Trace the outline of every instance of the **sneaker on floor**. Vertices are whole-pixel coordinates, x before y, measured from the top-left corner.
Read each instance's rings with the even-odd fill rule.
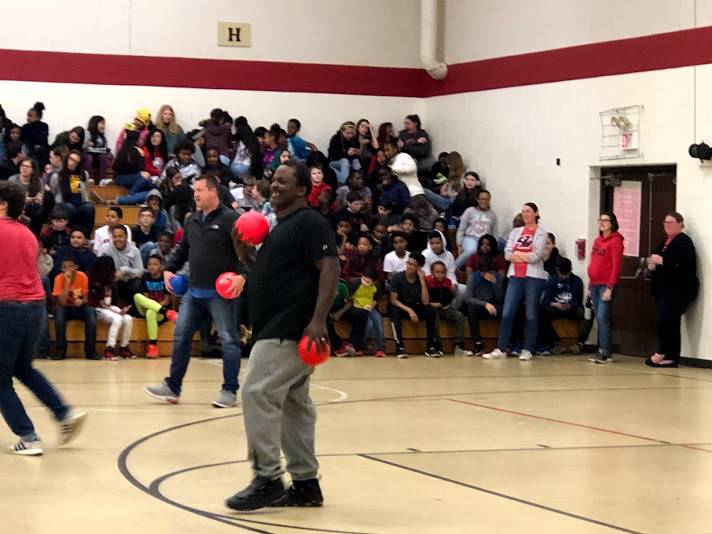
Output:
[[[482,358],[487,359],[505,359],[507,356],[507,354],[499,349],[500,348],[495,348],[494,350],[488,353],[486,353],[482,354]]]
[[[407,359],[409,355],[408,354],[404,347],[400,346],[396,346],[396,357],[399,359]]]
[[[113,347],[109,347],[107,346],[104,351],[103,356],[104,360],[115,361],[119,360],[119,358],[116,353],[114,348]]]
[[[357,353],[355,349],[350,343],[344,343],[340,348],[336,350],[335,354],[339,357],[348,357],[353,356]]]
[[[383,358],[387,355],[386,354],[384,350],[377,350],[375,354],[373,355],[377,358]]]
[[[178,319],[179,315],[177,314],[179,313],[174,310],[167,310],[166,313],[166,319],[171,322],[176,323]]]
[[[179,395],[175,394],[170,388],[164,380],[161,385],[157,386],[144,386],[144,391],[149,395],[157,399],[162,400],[168,403],[173,404],[178,404],[179,400]]]
[[[8,452],[12,454],[22,455],[27,456],[38,456],[43,454],[42,442],[38,440],[34,441],[23,441],[21,438],[16,445],[8,447]]]
[[[555,344],[550,351],[552,355],[558,355],[562,354],[566,352],[566,349],[563,344],[559,343],[555,343]]]
[[[482,356],[484,353],[484,346],[482,342],[481,341],[477,341],[476,343],[475,341],[475,348],[474,355],[477,356]]]
[[[85,359],[87,360],[91,360],[95,361],[100,360],[103,358],[101,356],[95,353],[91,353],[93,354],[87,355],[86,354]]]
[[[284,507],[318,507],[323,505],[323,496],[317,479],[312,479],[301,481],[293,481],[292,485],[286,490],[286,494],[284,498],[273,506]]]
[[[470,357],[474,355],[472,351],[466,350],[460,347],[461,346],[456,346],[454,352],[454,356],[459,357]]]
[[[424,354],[426,357],[433,358],[438,358],[442,357],[442,353],[433,347],[431,347],[426,350]]]
[[[59,423],[59,427],[60,433],[58,441],[58,445],[65,445],[77,437],[82,429],[87,417],[87,413],[73,410],[71,410]]]
[[[49,358],[52,360],[62,360],[66,359],[66,353],[62,351],[57,351],[54,353],[50,354]]]
[[[240,511],[251,511],[263,508],[269,506],[274,506],[285,498],[286,492],[281,478],[273,480],[257,477],[249,484],[249,486],[226,500],[226,506],[232,509]]]
[[[212,402],[212,405],[217,408],[226,408],[233,407],[237,405],[237,394],[227,390],[222,390],[218,398]]]
[[[120,348],[116,350],[116,354],[121,358],[128,359],[135,359],[136,355],[132,352],[129,346],[128,345],[124,347],[118,347]]]
[[[529,361],[533,359],[533,357],[532,353],[528,350],[526,349],[522,349],[519,355],[519,360],[522,361]]]
[[[613,361],[611,357],[605,355],[599,354],[595,357],[589,358],[589,361],[599,364],[603,364],[610,363]]]
[[[541,346],[536,349],[536,354],[540,355],[541,356],[547,356],[551,355],[551,354],[550,350],[546,347],[545,346]]]
[[[159,349],[157,343],[150,343],[147,345],[146,356],[147,358],[152,359],[158,358],[160,356]]]

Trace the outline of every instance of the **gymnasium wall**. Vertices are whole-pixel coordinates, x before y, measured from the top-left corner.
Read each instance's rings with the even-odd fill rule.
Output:
[[[683,352],[685,356],[712,359],[712,340],[703,333],[712,331],[712,290],[708,290],[712,276],[712,222],[707,215],[712,197],[712,170],[686,154],[690,143],[712,138],[712,104],[705,95],[712,94],[712,65],[700,65],[607,76],[593,75],[597,59],[604,68],[616,68],[616,54],[609,49],[572,49],[568,54],[548,49],[692,28],[696,17],[698,26],[712,25],[712,3],[687,1],[571,2],[560,0],[530,2],[509,0],[494,3],[447,0],[446,5],[445,36],[447,61],[461,63],[514,54],[510,60],[551,73],[568,71],[580,56],[591,62],[592,77],[508,87],[505,80],[522,76],[521,70],[509,71],[510,63],[495,59],[485,65],[475,65],[502,82],[503,87],[426,98],[425,118],[437,150],[459,146],[471,168],[477,169],[486,179],[499,217],[508,224],[523,202],[535,201],[541,209],[543,227],[557,235],[560,250],[572,258],[576,238],[587,237],[587,259],[573,264],[576,271],[584,274],[592,240],[595,236],[600,182],[591,179],[600,166],[612,166],[673,163],[677,165],[677,206],[670,205],[685,214],[688,231],[697,245],[702,290],[698,301],[684,319]],[[601,135],[599,111],[636,104],[645,106],[641,121],[641,158],[614,161],[600,161]],[[667,49],[682,55],[694,41],[671,34],[667,41],[657,43],[661,58]],[[654,45],[644,41],[620,41],[620,48]],[[471,65],[450,71],[463,75]],[[697,46],[705,48],[708,43],[699,41]],[[517,56],[542,51],[540,55]],[[622,61],[630,61],[622,51]]]
[[[342,121],[365,117],[377,124],[382,121],[400,122],[405,114],[423,111],[420,99],[402,95],[415,95],[415,89],[409,90],[409,80],[418,70],[394,71],[378,67],[416,67],[419,63],[419,7],[410,0],[365,0],[356,4],[329,0],[274,0],[268,4],[255,0],[193,2],[186,0],[110,0],[58,2],[39,0],[30,7],[12,2],[3,7],[4,19],[18,22],[6,25],[0,44],[0,79],[0,96],[0,101],[10,118],[21,124],[28,108],[38,99],[46,103],[45,119],[54,134],[79,124],[85,126],[89,116],[98,112],[106,117],[111,141],[140,105],[155,113],[162,103],[171,103],[184,130],[193,128],[215,107],[224,107],[234,116],[245,114],[253,127],[279,121],[283,126],[292,115],[302,120],[304,137],[324,148]],[[252,23],[252,46],[248,48],[217,47],[217,21]],[[36,83],[46,81],[78,83]]]

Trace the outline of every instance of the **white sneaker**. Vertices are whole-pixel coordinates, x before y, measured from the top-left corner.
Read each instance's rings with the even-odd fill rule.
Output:
[[[59,422],[59,427],[60,433],[58,443],[60,445],[65,445],[74,439],[81,431],[86,420],[87,415],[86,412],[81,412],[73,410],[67,414],[63,420]]]
[[[458,346],[456,346],[454,352],[454,356],[459,357],[469,357],[473,356],[473,352],[462,348]]]
[[[522,361],[528,361],[532,360],[533,356],[531,352],[528,350],[524,349],[520,351],[519,360]]]
[[[492,352],[486,353],[485,353],[481,356],[485,359],[504,359],[507,357],[506,353],[502,351],[498,348],[495,348]]]
[[[8,452],[12,454],[22,455],[29,456],[38,456],[43,454],[42,443],[40,440],[34,441],[23,441],[21,438],[16,445],[8,447]]]

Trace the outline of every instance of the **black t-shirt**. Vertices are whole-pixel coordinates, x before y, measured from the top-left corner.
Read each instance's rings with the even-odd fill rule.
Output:
[[[133,240],[137,247],[140,247],[147,242],[151,242],[155,243],[158,238],[158,231],[155,225],[152,225],[147,235],[141,229],[140,225],[136,225],[132,227],[132,236]]]
[[[396,292],[398,296],[398,300],[403,304],[409,307],[411,307],[422,304],[422,291],[421,282],[417,276],[413,283],[407,280],[405,271],[394,274],[391,280],[391,292]]]
[[[321,215],[308,208],[302,208],[278,221],[277,225],[267,237],[258,253],[256,262],[249,277],[248,290],[249,313],[253,323],[253,340],[268,339],[278,339],[299,340],[312,317],[317,300],[320,270],[314,264],[321,258],[338,255],[333,232],[328,223]]]

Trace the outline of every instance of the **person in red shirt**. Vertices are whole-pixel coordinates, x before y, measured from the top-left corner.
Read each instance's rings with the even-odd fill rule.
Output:
[[[615,214],[611,212],[603,212],[599,217],[599,235],[593,243],[588,271],[589,279],[589,292],[598,329],[598,353],[596,357],[589,360],[599,364],[607,363],[612,361],[611,350],[610,311],[613,300],[615,287],[619,277],[624,248],[623,237],[618,231],[619,226]]]
[[[20,439],[8,452],[23,455],[39,455],[43,453],[42,443],[13,386],[13,378],[17,378],[44,404],[52,411],[60,427],[60,444],[65,444],[78,435],[86,417],[85,413],[76,411],[66,404],[57,391],[42,373],[33,368],[32,359],[40,332],[40,326],[45,312],[44,301],[45,297],[37,266],[37,240],[27,227],[16,221],[22,214],[25,202],[25,193],[18,184],[0,181],[0,240],[3,244],[4,261],[0,262],[0,361],[0,412],[10,428]]]

